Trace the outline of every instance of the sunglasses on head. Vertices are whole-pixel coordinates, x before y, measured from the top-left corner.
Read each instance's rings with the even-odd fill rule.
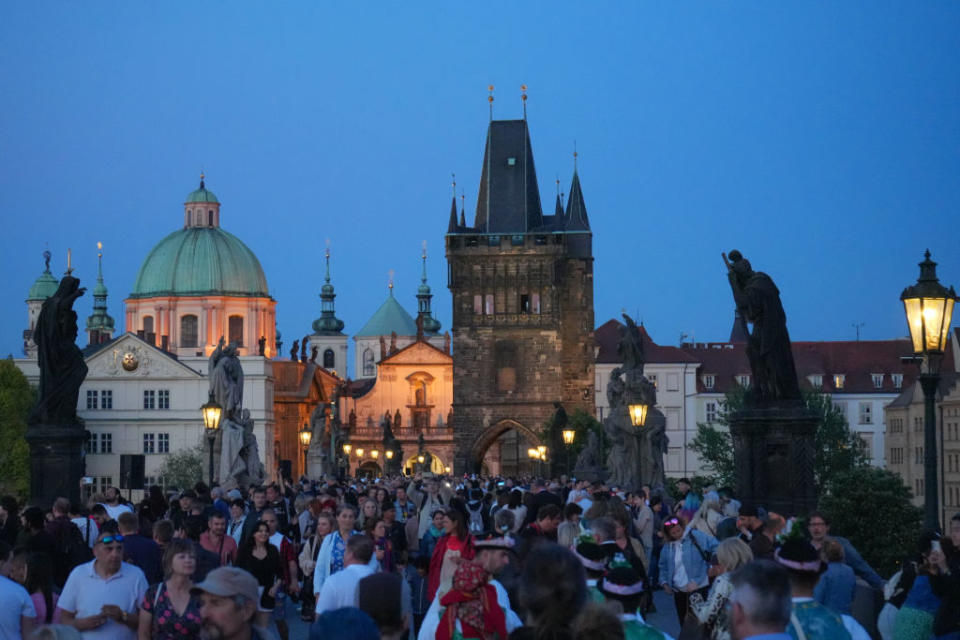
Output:
[[[109,544],[115,542],[123,542],[124,538],[122,535],[116,534],[118,535],[111,535],[105,536],[99,540],[100,543],[105,544]]]
[[[676,518],[672,518],[664,522],[664,526],[671,526],[678,525],[680,520]]]

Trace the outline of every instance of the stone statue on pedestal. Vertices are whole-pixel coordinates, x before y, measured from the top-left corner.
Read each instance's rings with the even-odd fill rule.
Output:
[[[264,471],[259,455],[259,447],[254,434],[254,422],[248,409],[242,409],[243,389],[243,373],[236,343],[225,344],[225,339],[221,336],[218,345],[209,358],[210,392],[223,409],[218,436],[220,451],[217,478],[225,489],[262,482]]]
[[[80,479],[85,474],[84,447],[88,434],[76,412],[80,387],[85,379],[88,369],[82,353],[75,343],[78,332],[77,315],[71,306],[85,291],[68,268],[67,274],[61,279],[57,291],[42,304],[33,338],[38,348],[37,354],[40,377],[36,404],[29,415],[26,439],[30,448],[30,491],[32,504],[46,508],[50,507],[56,498],[62,496],[74,501],[80,501]]]
[[[642,337],[636,324],[628,315],[622,314],[626,324],[621,328],[618,351],[624,365],[613,369],[606,389],[610,412],[604,423],[604,430],[610,443],[607,459],[611,482],[625,487],[636,488],[643,484],[648,484],[652,487],[662,486],[665,482],[663,459],[666,449],[665,425],[661,424],[662,414],[654,408],[656,404],[656,388],[644,375],[643,371],[645,363]],[[647,419],[645,425],[636,427],[631,422],[628,406],[632,404],[641,404],[647,406]]]

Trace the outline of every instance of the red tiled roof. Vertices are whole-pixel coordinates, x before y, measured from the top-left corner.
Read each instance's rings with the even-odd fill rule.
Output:
[[[619,335],[619,328],[625,325],[615,319],[611,319],[599,327],[594,331],[595,344],[598,349],[596,363],[620,363],[622,358],[618,355]],[[697,358],[676,347],[658,345],[652,341],[642,324],[639,329],[644,349],[645,363],[693,363],[700,362]]]

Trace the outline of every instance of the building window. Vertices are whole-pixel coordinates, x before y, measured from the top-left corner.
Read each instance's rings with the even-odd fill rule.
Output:
[[[157,399],[158,401],[158,409],[166,410],[170,408],[170,390],[159,390]]]
[[[655,388],[659,389],[658,383],[658,379],[657,374],[646,374],[646,378],[653,384]]]
[[[93,454],[97,453],[97,434],[92,432],[88,432],[86,441],[85,446],[85,452],[88,454]]]
[[[183,315],[180,321],[180,346],[186,348],[194,348],[198,346],[198,319],[196,315]]]
[[[112,390],[101,390],[101,409],[113,409],[112,396]]]
[[[473,296],[473,311],[475,315],[481,315],[483,312],[483,299],[481,295],[477,294]]]
[[[679,391],[679,375],[675,373],[667,373],[667,391]]]
[[[112,453],[112,434],[108,433],[100,433],[100,453]]]
[[[898,389],[902,388],[903,378],[902,374],[895,373],[891,375],[894,388]]]
[[[540,293],[532,293],[530,299],[531,313],[536,314],[541,314]]]
[[[243,345],[243,328],[244,320],[242,316],[235,315],[229,317],[228,324],[229,342],[233,342],[242,347]]]
[[[872,404],[869,402],[859,402],[859,423],[864,424],[872,424]]]
[[[871,378],[875,389],[882,389],[883,385],[884,374],[871,374]]]
[[[154,318],[148,315],[143,318],[143,330],[145,335],[150,335],[154,333]]]
[[[157,433],[157,453],[165,454],[169,452],[169,433]]]
[[[333,370],[335,366],[335,355],[333,350],[328,348],[324,351],[323,356],[323,368]]]
[[[152,433],[143,433],[143,454],[151,454],[155,453],[155,435]]]
[[[102,493],[106,491],[109,488],[113,486],[113,480],[111,476],[105,476],[99,478],[99,492]]]
[[[814,374],[809,377],[809,382],[810,380],[811,386],[815,389],[821,389],[823,384],[823,376],[820,374]]]
[[[838,390],[843,389],[845,382],[845,374],[835,374],[833,377],[834,388]]]
[[[707,423],[712,423],[716,422],[717,418],[717,404],[714,402],[706,402],[706,419]]]
[[[148,410],[155,409],[155,401],[156,395],[154,390],[144,390],[143,395],[143,409]]]
[[[708,390],[712,390],[715,385],[715,375],[711,374],[703,375],[702,381],[704,388]]]
[[[187,215],[187,227],[192,226],[192,219],[193,221],[192,214],[192,210],[188,210]]]
[[[530,305],[530,298],[529,294],[521,294],[519,297],[519,313],[524,314],[528,314],[531,312]]]
[[[736,376],[736,380],[739,385],[744,388],[750,388],[750,378],[751,378],[749,374],[740,374]]]
[[[94,410],[98,408],[98,391],[94,390],[86,390],[86,410]]]
[[[211,210],[209,211],[208,212],[208,226],[212,227],[213,225],[213,211]]]
[[[495,307],[494,306],[494,294],[486,294],[485,299],[485,306],[484,313],[487,315],[493,315]]]
[[[371,377],[375,375],[374,355],[372,349],[366,348],[363,353],[362,364],[363,375],[366,377]]]

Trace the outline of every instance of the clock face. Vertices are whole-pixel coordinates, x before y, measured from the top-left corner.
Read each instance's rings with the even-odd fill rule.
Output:
[[[137,358],[135,354],[131,352],[127,352],[123,355],[121,364],[124,370],[129,371],[133,371],[137,369],[139,363]]]

